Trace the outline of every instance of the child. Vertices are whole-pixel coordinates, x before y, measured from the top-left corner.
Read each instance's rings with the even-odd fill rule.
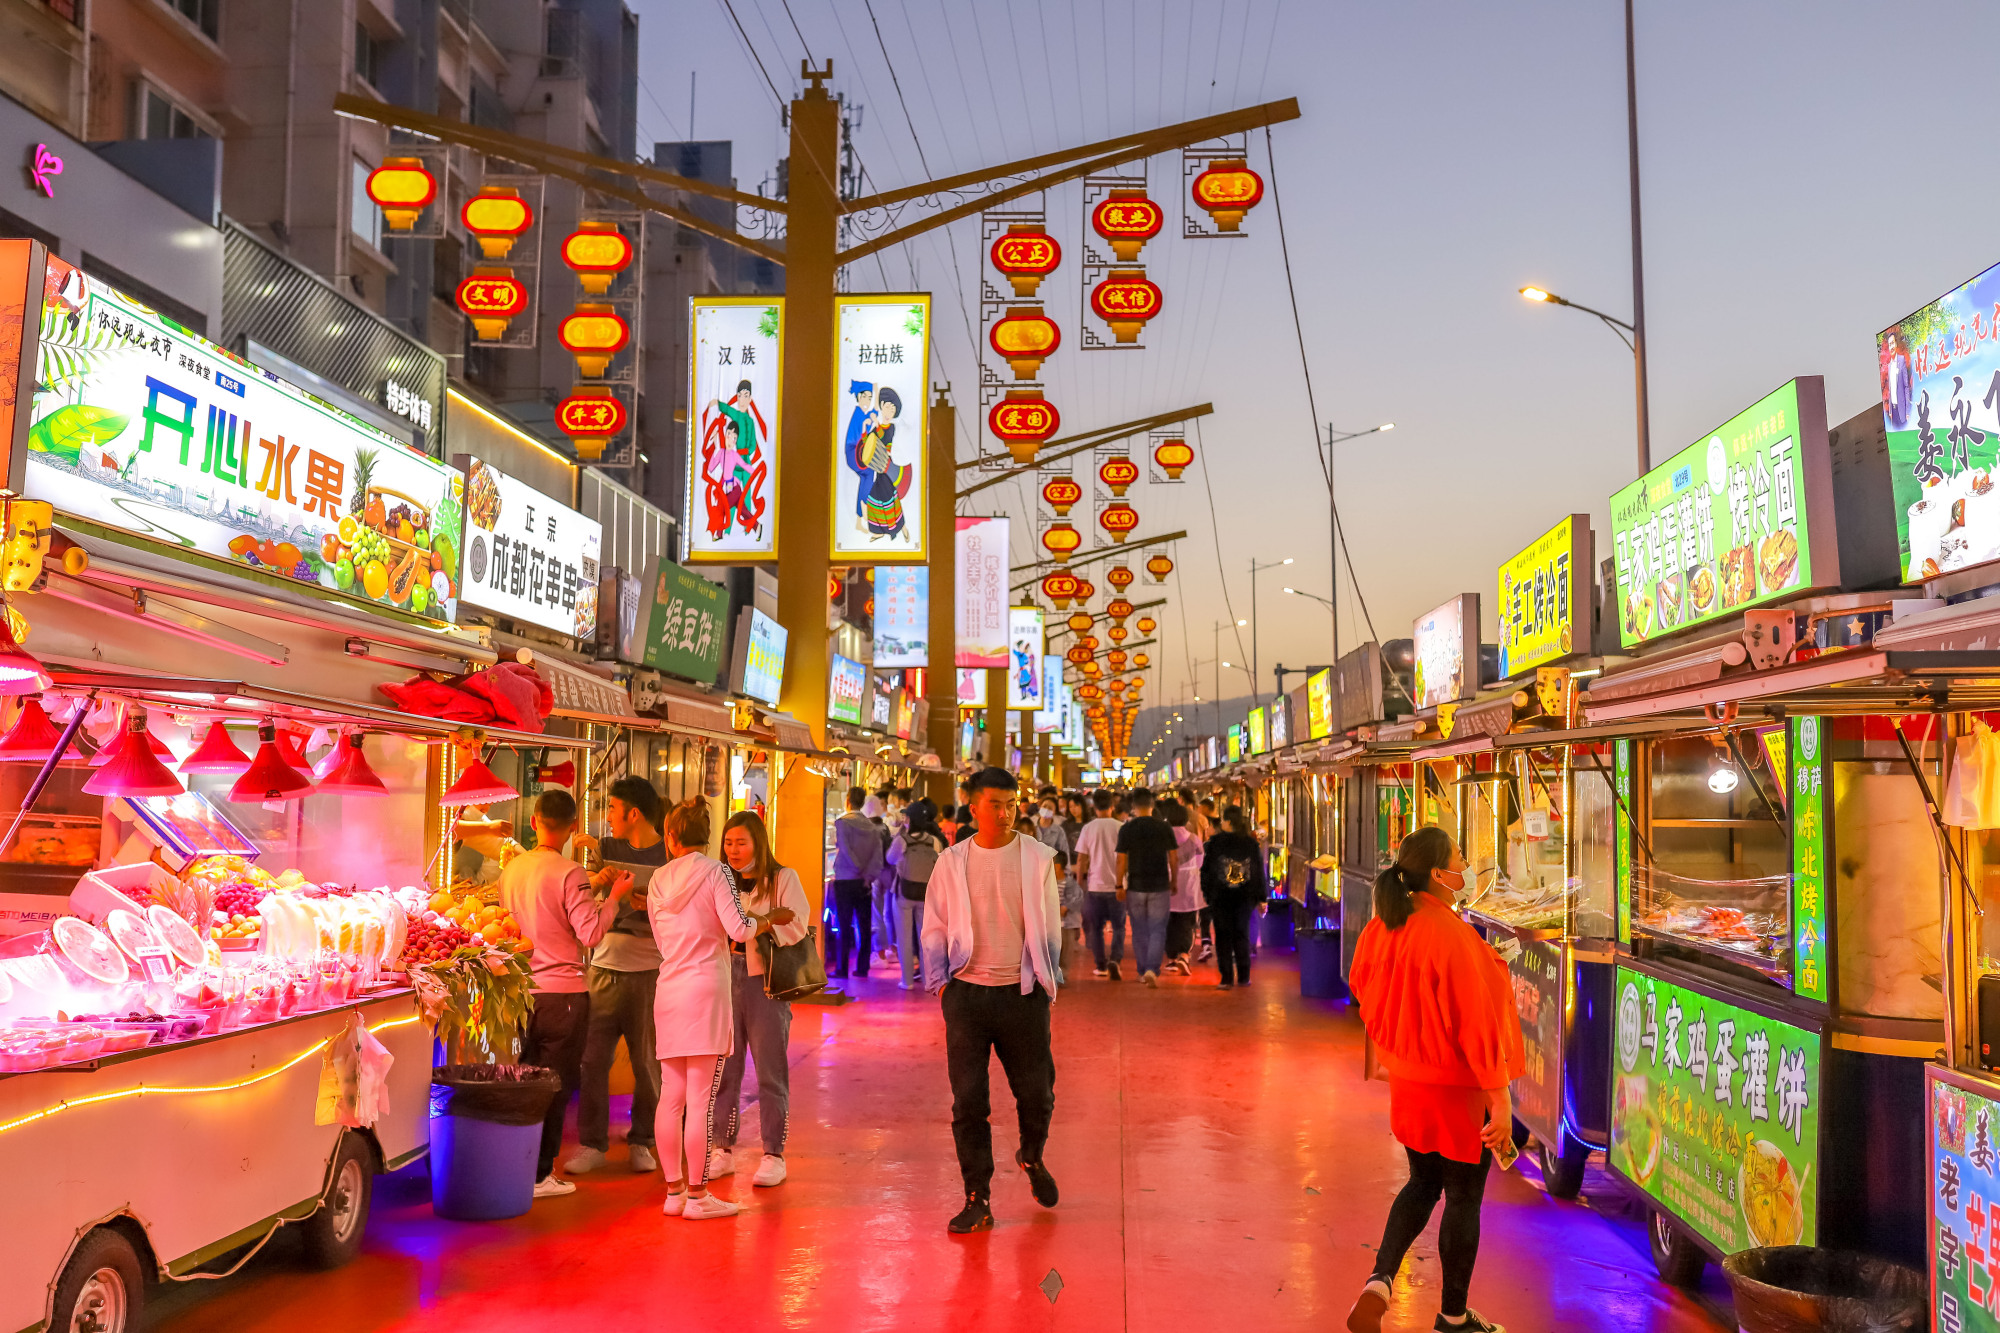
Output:
[[[1070,855],[1059,849],[1054,853],[1054,864],[1061,889],[1062,923],[1062,941],[1060,957],[1061,985],[1067,987],[1069,975],[1080,965],[1083,927],[1084,889],[1075,877],[1069,874]]]

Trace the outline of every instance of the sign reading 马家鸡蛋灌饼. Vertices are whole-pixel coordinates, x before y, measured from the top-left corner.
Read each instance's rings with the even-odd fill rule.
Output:
[[[1578,589],[1582,590],[1581,609],[1587,627],[1590,606],[1591,534],[1588,515],[1571,514],[1501,566],[1497,576],[1500,667],[1499,674],[1504,679],[1590,648],[1588,628],[1577,642]]]
[[[1839,569],[1832,528],[1832,486],[1822,381],[1816,376],[1792,380],[1610,497],[1617,605],[1603,608],[1618,618],[1621,644],[1627,647],[1780,598],[1839,583]]]
[[[689,564],[740,563],[773,559],[777,548],[780,415],[784,319],[783,297],[696,297],[691,300],[690,367],[694,412],[689,424],[689,480],[683,526]]]
[[[475,457],[459,456],[465,468],[465,534],[463,602],[565,635],[595,637],[602,526],[594,520]]]
[[[1954,1333],[1993,1333],[2000,1328],[2000,1256],[1993,1252],[1992,1229],[1996,1224],[1995,1201],[2000,1199],[2000,1094],[1988,1080],[1931,1063],[1926,1065],[1929,1283],[1934,1329]]]
[[[1043,707],[1046,681],[1043,675],[1046,643],[1043,610],[1033,606],[1010,607],[1009,619],[1008,710],[1013,711],[1032,711]]]
[[[653,585],[642,663],[705,684],[715,682],[727,647],[728,593],[721,585],[662,557]]]
[[[875,572],[874,663],[877,669],[927,667],[929,663],[929,567],[923,565],[879,567]]]
[[[396,611],[435,621],[454,621],[459,593],[463,479],[455,470],[168,321],[149,308],[51,256],[41,299],[38,350],[24,492],[67,514],[128,533],[177,556],[210,557],[239,576],[264,577],[352,601],[372,611]],[[595,628],[593,567],[591,631]]]
[[[990,668],[1007,666],[1009,656],[1010,600],[1008,583],[1009,520],[1004,516],[958,516],[955,521],[956,532],[955,631],[954,664],[960,668]]]
[[[858,726],[863,725],[863,708],[868,689],[869,673],[864,665],[837,654],[829,655],[829,684],[828,717],[830,721],[843,722]]]
[[[1823,718],[1808,715],[1791,718],[1790,765],[1792,840],[1792,869],[1793,991],[1804,998],[1823,1001],[1829,998],[1827,944],[1827,877],[1824,787],[1826,726]]]
[[[1608,1164],[1724,1254],[1752,1247],[1816,1244],[1818,1215],[1821,1035],[1814,1031],[1623,966],[1617,968],[1612,1121]]]
[[[1472,698],[1480,686],[1479,615],[1478,594],[1460,594],[1413,622],[1415,707],[1422,709]]]
[[[1562,1122],[1563,1096],[1561,1073],[1562,990],[1563,948],[1559,941],[1525,940],[1508,966],[1517,1019],[1524,1041],[1524,1070],[1512,1084],[1515,1114],[1541,1141],[1553,1145]]]
[[[929,294],[847,295],[836,300],[836,381],[831,557],[835,563],[878,564],[923,562],[929,550],[923,499],[927,491]]]

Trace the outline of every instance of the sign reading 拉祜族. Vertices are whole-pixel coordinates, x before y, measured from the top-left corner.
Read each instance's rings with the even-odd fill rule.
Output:
[[[929,557],[924,498],[928,489],[928,364],[930,296],[926,294],[841,295],[836,303],[836,381],[833,485],[831,489],[831,558],[835,564],[921,563]]]
[[[1578,652],[1589,651],[1590,571],[1592,567],[1591,533],[1588,515],[1572,513],[1500,566],[1497,576],[1500,668],[1502,680]],[[1586,628],[1581,637],[1575,632],[1580,613]]]
[[[780,404],[784,323],[784,297],[696,297],[691,300],[690,365],[694,414],[689,423],[689,481],[683,524],[688,564],[755,562],[774,558],[777,547]]]

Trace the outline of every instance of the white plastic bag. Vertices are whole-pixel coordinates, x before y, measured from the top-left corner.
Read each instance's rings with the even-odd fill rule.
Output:
[[[322,1125],[337,1123],[350,1127],[370,1127],[390,1111],[387,1078],[395,1057],[367,1030],[358,1013],[350,1012],[347,1024],[329,1039],[324,1049],[315,1124]]]
[[[1947,779],[1940,818],[1948,825],[1969,829],[2000,828],[2000,736],[1976,717],[1970,732],[1955,741],[1954,761]]]

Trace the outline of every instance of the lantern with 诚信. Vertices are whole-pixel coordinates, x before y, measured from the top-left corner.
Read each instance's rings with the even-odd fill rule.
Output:
[[[1193,200],[1208,213],[1219,232],[1236,233],[1242,217],[1262,199],[1263,187],[1261,179],[1242,158],[1216,160],[1194,180],[1191,189]]]
[[[622,433],[627,423],[628,413],[623,403],[607,388],[580,386],[557,405],[554,416],[555,426],[570,438],[580,458],[593,461],[602,457],[610,439]]]
[[[558,329],[558,342],[574,356],[581,377],[594,378],[603,376],[612,360],[630,341],[630,330],[625,320],[608,304],[580,303],[572,313],[564,318]]]
[[[1094,208],[1091,215],[1093,229],[1110,245],[1115,256],[1120,262],[1129,264],[1136,260],[1145,243],[1161,231],[1164,220],[1163,210],[1140,189],[1113,189]]]
[[[1041,543],[1055,561],[1063,564],[1082,544],[1082,537],[1073,526],[1066,522],[1058,522],[1050,525],[1042,534]]]
[[[456,302],[461,311],[472,321],[477,340],[492,342],[504,339],[511,319],[525,312],[528,306],[528,290],[513,274],[511,270],[503,267],[475,267],[470,275],[460,282],[456,291]]]
[[[1044,313],[1041,305],[1009,307],[1001,318],[994,323],[989,333],[989,345],[1013,370],[1017,381],[1034,380],[1042,364],[1062,344],[1060,327]]]
[[[1163,583],[1174,568],[1174,562],[1164,554],[1157,554],[1148,559],[1145,568],[1155,584]]]
[[[1114,501],[1101,512],[1098,520],[1101,527],[1112,536],[1114,542],[1121,543],[1139,524],[1139,515],[1130,505],[1122,501]]]
[[[383,210],[384,219],[391,231],[411,232],[423,210],[436,199],[437,183],[421,159],[410,157],[388,157],[367,177],[365,189],[369,199]]]
[[[633,261],[635,252],[631,241],[621,233],[615,224],[604,221],[585,221],[563,241],[562,252],[563,262],[575,272],[584,291],[590,295],[602,296],[608,291],[612,283]]]
[[[461,210],[461,223],[478,239],[483,256],[490,260],[502,260],[508,256],[517,239],[532,226],[534,218],[533,208],[511,187],[487,185],[467,201]]]
[[[1154,461],[1166,474],[1169,480],[1178,481],[1182,473],[1194,460],[1194,451],[1183,438],[1170,438],[1162,441],[1154,450]]]
[[[1011,389],[989,410],[988,425],[994,436],[1006,444],[1017,463],[1033,464],[1039,447],[1059,429],[1060,417],[1056,408],[1046,400],[1039,389]]]
[[[1145,277],[1144,270],[1136,268],[1112,268],[1105,279],[1091,291],[1090,307],[1111,329],[1117,342],[1123,344],[1135,343],[1143,326],[1160,312],[1163,302],[1161,289]]]
[[[1087,612],[1079,611],[1069,617],[1066,623],[1069,629],[1074,632],[1080,634],[1089,632],[1095,622],[1095,618]]]
[[[1014,223],[993,242],[989,254],[995,268],[1008,278],[1018,299],[1033,298],[1041,281],[1060,265],[1061,249],[1055,238],[1048,235],[1043,225],[1036,223]]]
[[[1110,490],[1114,496],[1123,497],[1128,487],[1139,479],[1140,469],[1126,456],[1114,456],[1105,460],[1098,469],[1098,477]]]
[[[1042,591],[1059,610],[1065,608],[1077,595],[1079,580],[1072,574],[1059,571],[1046,575],[1042,580],[1040,586]]]
[[[1043,485],[1041,495],[1058,517],[1066,517],[1070,509],[1084,497],[1081,485],[1069,476],[1054,476]]]
[[[1121,643],[1129,636],[1130,632],[1123,624],[1113,624],[1107,631],[1108,637],[1115,643]]]

